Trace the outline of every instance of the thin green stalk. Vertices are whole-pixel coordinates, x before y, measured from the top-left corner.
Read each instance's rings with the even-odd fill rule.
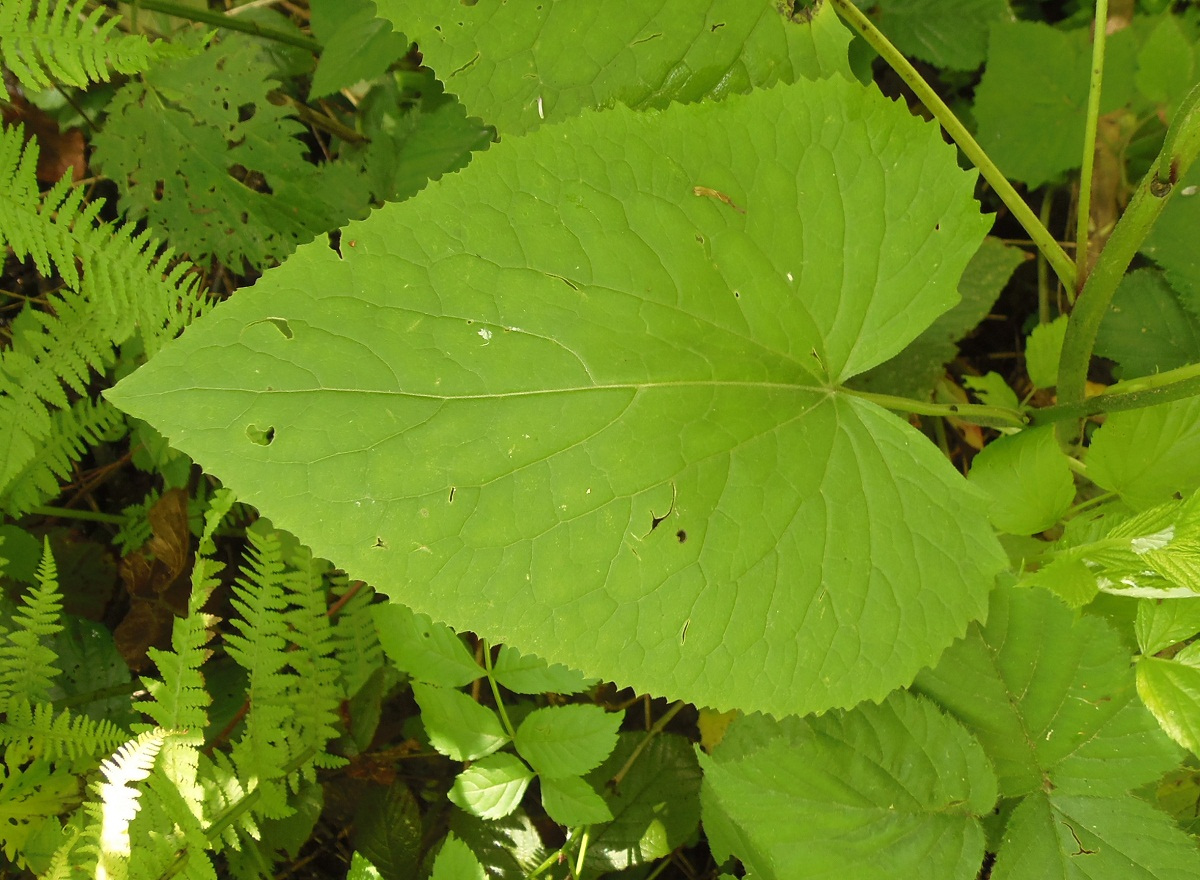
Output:
[[[1125,271],[1175,188],[1200,153],[1200,84],[1189,93],[1170,128],[1163,148],[1154,166],[1142,180],[1104,247],[1077,300],[1068,325],[1061,354],[1057,383],[1058,397],[1063,406],[1083,406],[1087,372],[1099,327]]]
[[[120,525],[125,523],[126,517],[120,515],[44,505],[31,508],[28,512],[29,514],[49,517],[81,520]]]
[[[511,739],[515,739],[516,735],[515,729],[507,714],[499,687],[494,675],[490,647],[486,641],[482,643],[484,663],[486,674],[503,727]]]
[[[577,857],[574,872],[574,877],[578,880],[582,877],[586,855],[590,839],[590,827],[584,827],[582,831],[580,848]]]
[[[1047,324],[1052,320],[1050,306],[1050,285],[1047,260],[1039,253],[1036,268],[1038,291],[1038,311],[1040,324]],[[1041,211],[1039,219],[1042,224],[1048,228],[1052,211],[1053,199],[1052,190],[1048,188],[1043,192]],[[1070,291],[1069,296],[1073,299],[1074,291]]]
[[[1088,243],[1090,219],[1090,207],[1092,183],[1107,31],[1108,0],[1096,0],[1093,34],[1093,46],[1089,94],[1087,107],[1077,213],[1075,262],[1077,285],[1086,279],[1089,254]]]
[[[1075,267],[1070,258],[964,126],[925,80],[904,57],[850,0],[829,0],[838,12],[880,55],[912,89],[945,130],[993,188],[1033,240],[1068,289],[1075,290]]]
[[[979,404],[941,404],[841,387],[840,393],[872,402],[886,409],[922,415],[957,418],[970,423],[991,427],[1022,427],[1028,423],[1028,418],[1018,410],[1003,407]]]
[[[173,16],[230,30],[234,30],[294,46],[318,54],[323,46],[314,39],[276,29],[249,19],[239,18],[169,0],[125,0],[135,14],[138,8],[166,13]]]
[[[1081,401],[1068,402],[1032,411],[1030,415],[1030,423],[1034,426],[1082,419],[1103,412],[1113,412],[1143,408],[1200,395],[1200,364],[1192,364],[1173,370],[1120,383],[1113,386],[1106,392]]]
[[[624,764],[612,778],[611,782],[612,786],[618,786],[650,743],[685,706],[684,702],[677,700],[651,728],[635,748]]]

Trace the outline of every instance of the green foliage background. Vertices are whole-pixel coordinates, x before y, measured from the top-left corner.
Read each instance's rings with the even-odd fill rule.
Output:
[[[0,11],[0,53],[13,120],[0,135],[0,232],[12,278],[34,277],[30,295],[14,291],[0,362],[0,420],[11,425],[0,466],[6,593],[0,618],[0,841],[8,872],[51,877],[268,877],[283,861],[356,877],[812,876],[1185,877],[1197,875],[1197,685],[1200,412],[1193,397],[1196,194],[1196,12],[1141,2],[1109,41],[1102,101],[1090,105],[1088,9],[1051,23],[1037,4],[887,0],[865,10],[903,52],[929,65],[992,159],[1054,218],[1088,150],[1083,134],[1102,113],[1090,247],[1100,249],[1137,179],[1167,188],[1158,224],[1114,241],[1141,254],[1121,283],[1101,262],[1084,284],[1021,281],[1022,250],[989,235],[1003,199],[990,196],[936,127],[875,87],[849,5],[658,1],[603,11],[585,1],[453,4],[311,0],[305,17],[246,7],[222,12],[146,0],[118,14],[96,3],[18,0]],[[1087,303],[1109,279],[1116,295],[1096,337],[1097,377],[1122,379],[1085,412],[1048,405]],[[37,165],[68,122],[85,123],[106,199]],[[959,356],[959,343],[997,310],[1019,318],[1020,366],[1000,375],[995,351]],[[109,555],[53,525],[74,517],[120,547],[120,595],[87,588]],[[1182,127],[1179,179],[1154,171],[1168,122]],[[59,495],[88,466],[75,499]],[[65,105],[43,89],[77,89]]]

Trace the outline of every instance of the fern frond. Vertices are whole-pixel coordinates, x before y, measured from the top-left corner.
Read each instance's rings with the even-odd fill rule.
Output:
[[[47,701],[53,679],[60,673],[55,664],[57,657],[55,651],[43,643],[42,639],[52,637],[60,631],[61,596],[58,587],[56,567],[47,540],[37,575],[38,585],[22,597],[22,604],[13,617],[14,631],[8,633],[5,643],[0,646],[0,710],[9,711],[15,699],[34,703]]]
[[[96,720],[83,715],[72,716],[67,709],[57,713],[50,703],[31,704],[25,699],[19,698],[10,701],[6,720],[0,723],[0,743],[6,746],[4,760],[9,765],[21,764],[34,759],[56,762],[64,758],[71,763],[87,758],[109,754],[127,738],[127,734],[109,720]]]
[[[287,656],[295,675],[294,714],[296,733],[291,746],[293,754],[312,750],[315,756],[313,763],[303,768],[304,775],[312,779],[312,766],[330,767],[341,766],[346,763],[345,759],[331,755],[326,750],[327,744],[338,736],[337,713],[342,697],[333,631],[327,612],[323,580],[315,561],[310,561],[304,570],[285,580],[284,585],[293,606],[287,616],[292,629],[291,639],[295,647]]]
[[[373,617],[370,611],[374,593],[370,586],[364,584],[342,605],[334,626],[334,639],[335,655],[339,664],[344,697],[348,699],[356,694],[379,667],[383,665],[383,655]],[[349,588],[343,580],[342,585],[333,587],[336,594],[343,595]]]
[[[129,225],[96,224],[102,201],[84,204],[82,189],[73,187],[67,174],[41,197],[35,174],[38,149],[33,141],[25,145],[21,126],[0,129],[0,246],[7,244],[19,259],[30,259],[44,276],[60,275],[66,287],[48,298],[46,311],[27,311],[10,347],[0,353],[0,423],[11,427],[0,471],[0,510],[17,516],[56,494],[57,483],[84,445],[117,420],[116,414],[97,403],[76,405],[72,415],[53,415],[72,408],[70,392],[85,394],[93,372],[104,372],[115,362],[115,348],[138,334],[150,355],[198,313],[208,301],[186,263],[172,265],[172,255],[146,233],[134,234]]]
[[[86,14],[87,0],[78,0],[73,4],[60,0],[6,0],[0,7],[0,57],[27,90],[40,90],[52,86],[55,82],[78,87],[109,79],[109,68],[122,73],[134,73],[146,69],[158,58],[179,53],[164,44],[152,44],[143,37],[113,33],[119,18],[106,16],[102,7]],[[11,100],[4,86],[0,81],[0,100]]]
[[[101,764],[100,770],[106,781],[96,784],[94,790],[99,799],[100,824],[97,857],[96,877],[123,880],[128,876],[128,864],[132,852],[128,828],[139,811],[141,791],[132,784],[145,780],[150,774],[157,756],[171,732],[157,728],[142,733],[122,746],[112,757]]]
[[[276,533],[263,537],[249,530],[250,547],[248,565],[243,568],[244,576],[235,583],[232,603],[240,616],[230,621],[238,633],[227,633],[224,640],[228,654],[249,673],[248,690],[251,708],[247,716],[243,735],[234,745],[232,757],[242,779],[260,791],[260,813],[268,817],[282,818],[289,814],[283,782],[289,757],[289,740],[293,732],[292,680],[287,673],[288,655],[287,596],[283,582],[296,574],[287,570],[282,559],[281,541]]]

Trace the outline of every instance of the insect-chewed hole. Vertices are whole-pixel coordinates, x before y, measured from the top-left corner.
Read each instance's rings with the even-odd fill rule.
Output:
[[[257,445],[266,447],[272,444],[276,436],[276,432],[274,426],[269,426],[264,429],[254,425],[248,425],[246,428],[246,434],[250,441]]]
[[[377,536],[374,541],[373,545],[373,549],[387,549],[387,542],[381,537]]]
[[[337,253],[339,257],[342,257],[341,246],[341,230],[336,230],[336,229],[328,233],[328,242],[330,249]]]
[[[286,339],[292,339],[294,335],[289,323],[287,319],[276,317],[269,317],[262,320],[271,325],[283,335]]]
[[[686,530],[681,529],[676,532],[676,536],[679,543],[682,544],[686,542],[688,537]]]

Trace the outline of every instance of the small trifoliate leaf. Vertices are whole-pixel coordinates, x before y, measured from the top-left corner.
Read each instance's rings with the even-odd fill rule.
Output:
[[[540,658],[530,654],[524,654],[507,645],[501,647],[492,668],[493,675],[499,683],[515,693],[528,694],[556,693],[566,695],[580,693],[595,684],[597,680],[585,678],[581,673],[559,664],[549,664]]]
[[[1053,425],[1024,430],[1014,435],[1003,436],[989,444],[974,458],[969,476],[971,483],[984,491],[989,497],[989,517],[998,530],[1011,534],[1030,535],[1042,531],[1055,524],[1071,505],[1075,494],[1074,480],[1065,455],[1056,439]]]
[[[591,825],[611,821],[613,816],[607,804],[590,784],[578,777],[549,778],[542,776],[540,781],[542,804],[547,814],[558,824],[571,828],[583,825]]]
[[[449,793],[449,799],[462,809],[482,819],[499,819],[509,815],[516,809],[534,775],[520,759],[508,753],[498,753],[481,759],[458,775]]]
[[[782,723],[775,737],[758,750],[726,760],[719,747],[711,757],[699,755],[704,772],[703,802],[705,830],[722,829],[714,846],[716,852],[732,851],[754,876],[766,880],[845,875],[857,878],[934,877],[946,880],[971,880],[978,874],[985,843],[979,817],[991,813],[997,798],[996,779],[981,747],[958,722],[942,713],[932,702],[899,690],[880,704],[865,703],[852,710]]]
[[[519,753],[543,778],[557,778],[582,775],[602,763],[615,747],[624,712],[607,712],[601,707],[589,705],[568,705],[539,708],[527,715],[516,731],[515,744]]]
[[[1068,321],[1068,316],[1062,315],[1048,323],[1038,325],[1031,333],[1027,340],[1025,355],[1027,371],[1031,381],[1036,388],[1050,388],[1056,386],[1060,357]]]
[[[1093,434],[1087,458],[1088,477],[1102,488],[1119,493],[1125,502],[1136,509],[1146,508],[1177,495],[1189,496],[1200,487],[1200,398],[1190,398],[1152,407],[1108,414],[1105,423]]]
[[[457,838],[452,833],[447,835],[434,861],[430,880],[487,880],[487,872],[467,844]]]
[[[373,605],[371,609],[383,651],[399,669],[426,683],[452,688],[465,686],[483,675],[484,671],[463,644],[460,637],[446,625],[432,620],[426,615],[413,612],[406,606],[395,603]]]
[[[1196,754],[1200,754],[1200,643],[1193,643],[1171,658],[1141,657],[1137,666],[1137,688],[1142,700],[1158,720],[1162,728],[1178,743]]]
[[[493,753],[509,741],[500,720],[494,711],[476,702],[460,691],[413,682],[413,695],[421,708],[421,719],[431,744],[440,753],[458,761],[473,761]]]

